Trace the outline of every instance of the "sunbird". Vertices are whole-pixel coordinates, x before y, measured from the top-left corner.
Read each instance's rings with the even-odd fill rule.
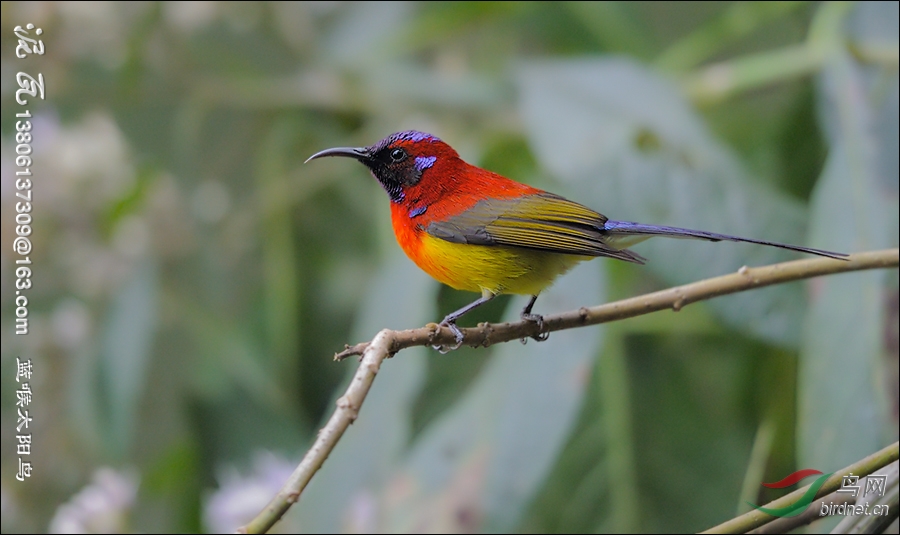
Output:
[[[538,295],[558,277],[580,262],[596,257],[608,257],[638,264],[644,264],[646,259],[626,247],[655,236],[713,241],[730,241],[754,243],[839,259],[848,255],[823,250],[690,229],[611,220],[594,210],[555,194],[523,184],[463,161],[451,146],[431,134],[412,130],[395,133],[370,146],[358,148],[339,147],[320,151],[306,160],[335,156],[354,158],[366,166],[390,198],[392,226],[398,243],[409,258],[432,277],[455,289],[481,293],[481,297],[446,316],[441,323],[452,331],[459,347],[464,337],[456,323],[460,317],[501,294],[530,295],[530,300],[521,312],[521,319],[538,323],[542,330],[543,317],[531,312]]]

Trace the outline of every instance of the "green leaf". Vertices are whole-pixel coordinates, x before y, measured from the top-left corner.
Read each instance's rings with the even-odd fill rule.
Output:
[[[636,468],[638,480],[641,530],[648,532],[696,532],[731,517],[738,499],[756,425],[752,418],[755,384],[751,379],[764,362],[760,345],[733,335],[632,336],[626,342],[628,371],[631,378]]]
[[[579,195],[578,200],[614,219],[684,227],[787,243],[802,244],[806,212],[799,203],[748,176],[731,152],[713,138],[673,85],[628,59],[529,62],[520,69],[521,109],[526,121],[529,138],[540,163]],[[762,265],[797,256],[774,248],[746,244],[697,242],[685,240],[655,239],[634,248],[649,259],[648,268],[669,284],[681,284],[736,271],[743,265]],[[796,344],[805,306],[801,286],[792,284],[716,299],[709,303],[726,323],[778,343]]]
[[[144,392],[146,373],[157,323],[159,283],[157,266],[152,260],[145,260],[123,283],[116,295],[110,308],[103,338],[99,371],[101,387],[100,391],[101,413],[105,418],[109,452],[116,457],[124,457],[129,451],[139,417],[140,399]]]
[[[799,427],[799,456],[802,466],[832,471],[887,445],[896,431],[891,422],[882,336],[886,329],[887,271],[868,271],[813,281],[810,313],[805,326],[801,363]],[[898,181],[897,160],[898,114],[898,77],[895,69],[859,64],[842,46],[836,46],[818,81],[821,120],[830,146],[829,158],[812,198],[812,244],[852,252],[894,247],[898,245]],[[851,32],[858,35],[881,34],[879,38],[897,43],[897,5],[859,3],[850,17]],[[879,31],[889,19],[888,32]]]

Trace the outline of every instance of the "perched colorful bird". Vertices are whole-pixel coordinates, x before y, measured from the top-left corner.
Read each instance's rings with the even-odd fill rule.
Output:
[[[542,324],[542,317],[531,312],[537,296],[559,276],[581,261],[603,256],[643,265],[645,258],[625,248],[654,236],[720,241],[725,240],[767,245],[839,259],[848,255],[804,247],[688,229],[610,220],[596,211],[557,195],[522,184],[463,161],[455,150],[435,136],[417,131],[406,131],[393,134],[369,147],[327,149],[312,155],[307,161],[328,156],[353,157],[366,165],[390,197],[393,229],[400,245],[409,258],[435,279],[454,288],[481,293],[481,297],[444,318],[441,324],[451,328],[459,346],[464,336],[455,323],[461,316],[501,294],[531,295],[531,299],[521,313],[523,319]]]

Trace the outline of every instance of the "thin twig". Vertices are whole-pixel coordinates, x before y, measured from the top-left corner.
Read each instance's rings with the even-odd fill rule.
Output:
[[[770,522],[748,532],[748,533],[758,535],[780,534],[787,533],[799,527],[808,525],[817,520],[824,518],[820,515],[823,503],[830,505],[851,504],[855,503],[855,498],[849,494],[839,494],[835,492],[813,502],[803,513],[793,517],[785,517],[774,519]]]
[[[893,462],[898,460],[898,441],[891,445],[843,469],[836,472],[826,480],[813,499],[817,499],[837,491],[842,485],[843,476],[851,474],[862,477],[868,475]],[[777,519],[777,518],[755,508],[754,510],[732,519],[707,530],[701,533],[745,533]],[[776,509],[786,507],[794,503],[804,495],[810,485],[801,488],[767,504],[765,508]]]
[[[870,269],[897,267],[900,262],[900,249],[852,254],[846,261],[820,258],[795,261],[756,268],[742,267],[738,272],[603,305],[575,310],[543,318],[543,333],[624,319],[665,309],[679,310],[689,304],[719,296],[781,283],[824,275]],[[450,345],[455,343],[454,334],[447,328],[431,324],[423,328],[400,331],[381,330],[371,342],[356,344],[335,355],[337,359],[361,354],[362,358],[356,373],[344,395],[338,399],[335,411],[325,426],[320,430],[316,441],[280,491],[256,518],[237,531],[244,533],[262,533],[268,531],[298,499],[315,472],[320,468],[344,432],[355,419],[382,362],[404,348],[439,344]],[[539,335],[541,327],[534,322],[520,321],[511,323],[485,324],[463,330],[465,344],[477,347]]]
[[[368,346],[370,342],[363,342],[350,346],[349,344],[345,344],[345,348],[342,352],[335,353],[334,358],[335,361],[340,361],[351,356],[358,355],[362,355],[365,350]]]

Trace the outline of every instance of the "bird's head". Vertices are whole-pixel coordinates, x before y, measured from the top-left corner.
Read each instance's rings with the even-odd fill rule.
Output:
[[[368,147],[352,148],[341,147],[323,150],[311,156],[306,161],[328,156],[339,156],[355,158],[368,167],[372,174],[380,183],[394,202],[400,203],[405,199],[407,190],[420,184],[430,171],[437,166],[459,160],[458,153],[448,145],[435,136],[417,131],[405,131],[393,134]]]

